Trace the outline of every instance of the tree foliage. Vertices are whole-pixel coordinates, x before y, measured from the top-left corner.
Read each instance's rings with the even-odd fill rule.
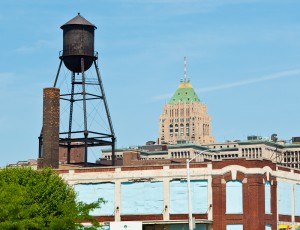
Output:
[[[0,171],[0,229],[83,229],[84,227],[80,224],[83,220],[91,222],[93,227],[88,229],[96,229],[100,224],[90,216],[89,212],[94,209],[99,207],[104,201],[100,198],[98,201],[88,204],[76,201],[76,194],[73,188],[69,185],[54,171],[49,168],[37,171],[29,168],[22,167],[20,168],[6,168]]]

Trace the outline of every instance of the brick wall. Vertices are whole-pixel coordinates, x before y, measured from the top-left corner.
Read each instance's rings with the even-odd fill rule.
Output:
[[[212,180],[213,210],[213,229],[226,230],[226,224],[243,224],[243,230],[264,230],[266,224],[271,224],[273,230],[277,229],[276,222],[277,215],[276,190],[277,185],[274,177],[269,178],[274,182],[271,185],[271,214],[265,214],[265,190],[264,183],[267,179],[267,175],[255,174],[250,174],[248,175],[241,172],[237,171],[236,178],[232,178],[231,172],[227,172],[223,175],[213,176]],[[243,214],[226,214],[226,182],[227,182],[233,179],[239,180],[243,182]],[[257,166],[258,168],[264,166],[261,161],[247,161],[242,160],[240,161],[234,161],[234,165],[240,165],[246,167],[250,167]],[[228,166],[232,160],[226,161],[213,163],[213,168],[220,168]]]

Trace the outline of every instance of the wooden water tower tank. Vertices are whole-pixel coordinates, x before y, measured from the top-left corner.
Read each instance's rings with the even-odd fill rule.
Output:
[[[84,61],[84,71],[89,69],[93,63],[93,61],[97,59],[97,55],[95,55],[94,48],[94,31],[97,27],[88,21],[78,13],[78,15],[60,27],[63,31],[63,50],[60,56],[64,63],[67,68],[71,71],[77,73],[82,72],[81,61],[82,57]]]

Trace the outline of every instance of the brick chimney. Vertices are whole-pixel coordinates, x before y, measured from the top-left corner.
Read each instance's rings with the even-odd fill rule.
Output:
[[[59,125],[60,103],[60,89],[51,87],[52,88],[44,88],[43,91],[43,145],[42,149],[43,153],[43,159],[42,163],[43,167],[47,167],[58,168],[59,166]]]

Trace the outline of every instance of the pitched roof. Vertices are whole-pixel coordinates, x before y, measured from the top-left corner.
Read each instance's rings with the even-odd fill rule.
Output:
[[[189,103],[190,102],[200,102],[200,100],[198,97],[191,84],[190,81],[181,81],[179,86],[172,97],[169,102],[169,104],[175,104],[181,102]]]
[[[96,26],[91,23],[78,13],[78,15],[72,19],[68,21],[68,22],[61,26],[62,29],[64,26],[71,25],[84,25],[91,26],[97,28]]]

